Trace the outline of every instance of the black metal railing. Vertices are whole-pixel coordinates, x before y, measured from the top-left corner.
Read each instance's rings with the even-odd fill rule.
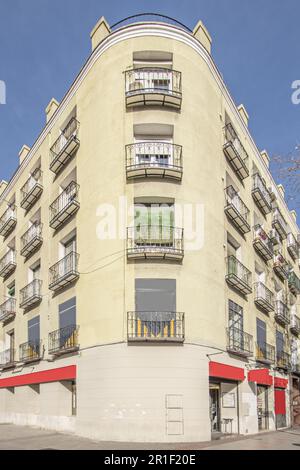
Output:
[[[283,239],[287,236],[287,226],[286,222],[279,209],[277,208],[275,208],[273,214],[272,226],[277,230],[282,240]]]
[[[61,152],[63,152],[65,148],[72,139],[76,138],[79,130],[79,121],[74,117],[70,119],[70,120],[59,136],[51,147],[50,150],[50,160],[51,158],[50,168]]]
[[[296,295],[300,294],[300,280],[296,274],[293,271],[289,273],[288,278],[288,282],[289,288],[294,295]]]
[[[166,225],[142,225],[134,227],[127,227],[127,253],[142,252],[146,250],[156,252],[160,250],[181,254],[183,254],[183,230],[184,229]]]
[[[290,254],[294,260],[299,259],[299,244],[294,235],[292,234],[294,233],[289,233],[287,236],[287,248]]]
[[[26,248],[28,248],[31,244],[35,245],[36,242],[41,242],[42,240],[42,232],[43,224],[41,223],[34,223],[21,237],[21,249],[20,251],[22,255],[25,250],[27,252]]]
[[[79,275],[78,268],[79,254],[75,252],[71,252],[59,261],[52,266],[49,270],[49,288],[55,287],[55,285],[60,283],[65,280],[67,284],[71,276],[72,280]]]
[[[300,318],[293,312],[296,311],[291,309],[291,317],[290,328],[292,332],[298,335],[299,333],[300,335]]]
[[[257,252],[267,261],[271,259],[273,255],[274,250],[273,248],[273,244],[270,238],[260,224],[256,224],[254,227],[254,232],[253,245]]]
[[[230,352],[249,356],[253,354],[253,336],[247,333],[240,329],[231,326],[231,327],[227,328],[227,348]]]
[[[276,300],[275,303],[275,318],[277,321],[286,325],[290,323],[290,315],[288,306],[282,301],[280,300]]]
[[[128,312],[127,321],[128,340],[157,340],[184,341],[184,313],[180,312],[138,312]]]
[[[4,302],[0,305],[0,322],[4,322],[9,319],[15,316],[16,312],[16,299],[12,297],[10,297]]]
[[[79,194],[79,186],[76,182],[72,181],[56,199],[54,200],[50,206],[50,226],[52,226],[62,213],[67,212],[70,207],[75,203],[79,204],[78,198]]]
[[[6,236],[12,230],[15,225],[17,221],[16,216],[16,210],[15,205],[12,205],[8,207],[8,208],[1,217],[0,220],[0,235]]]
[[[239,177],[243,179],[249,175],[249,157],[234,128],[230,122],[224,128],[224,136],[225,140],[224,149],[227,157],[234,168],[237,172]]]
[[[251,288],[252,280],[252,274],[249,269],[248,269],[233,255],[227,257],[227,269],[226,280],[232,285],[244,293],[248,293],[252,292],[252,286]]]
[[[35,341],[31,341],[24,343],[19,346],[19,360],[22,362],[28,362],[37,360],[41,359],[42,353],[42,343],[39,339]]]
[[[173,95],[177,97],[181,97],[182,90],[181,83],[181,72],[161,67],[140,67],[125,71],[125,88],[126,96],[136,95],[142,93],[157,93]]]
[[[26,202],[30,196],[31,195],[37,190],[37,187],[41,187],[42,183],[42,172],[40,168],[37,168],[30,176],[24,185],[22,186],[21,191],[21,202],[20,204],[22,208],[24,204],[27,206]],[[30,199],[32,199],[30,203],[28,201],[28,205],[29,205],[34,202],[35,197],[34,196]]]
[[[126,146],[126,168],[127,172],[142,168],[147,168],[160,169],[158,168],[176,170],[182,172],[182,146],[166,142],[152,141],[147,142],[135,143]]]
[[[276,354],[276,366],[279,368],[286,369],[290,369],[291,365],[291,358],[290,354],[284,351],[277,351]]]
[[[8,274],[8,270],[9,271],[15,267],[16,263],[16,254],[15,250],[10,249],[0,260],[0,276]]]
[[[69,325],[49,333],[49,339],[48,350],[50,354],[68,352],[79,348],[78,336],[79,326],[75,325]]]
[[[269,311],[274,310],[274,295],[272,291],[266,287],[266,285],[261,282],[256,282],[258,283],[254,283],[254,299],[255,303]]]
[[[26,286],[20,290],[20,307],[25,306],[32,303],[36,303],[42,299],[41,287],[42,289],[42,281],[37,279],[35,279]]]
[[[12,365],[15,363],[15,350],[12,348],[10,348],[1,352],[0,353],[0,367],[2,367]]]
[[[253,179],[252,194],[254,199],[262,211],[266,214],[270,212],[272,208],[272,201],[270,193],[266,186],[265,182],[258,172],[257,173],[253,175]]]
[[[284,257],[281,252],[277,252],[274,254],[273,267],[274,271],[278,274],[277,275],[283,279],[287,279],[289,272],[289,265],[285,258]]]
[[[269,363],[275,363],[275,347],[267,343],[256,343],[256,359],[259,361]]]
[[[225,190],[226,203],[225,210],[229,208],[233,208],[233,212],[230,212],[229,209],[227,211],[228,215],[230,216],[234,223],[238,225],[238,227],[242,229],[243,232],[250,230],[250,212],[248,208],[240,197],[235,189],[230,184]]]

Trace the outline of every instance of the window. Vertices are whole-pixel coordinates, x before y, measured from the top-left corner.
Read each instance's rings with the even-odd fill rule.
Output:
[[[32,351],[31,352],[39,355],[40,335],[40,317],[38,316],[28,321],[28,340],[29,346]]]
[[[10,284],[7,288],[7,293],[8,297],[15,297],[15,280],[14,282]]]
[[[74,237],[64,243],[64,255],[66,256],[73,252],[76,252],[76,237]]]
[[[276,330],[276,345],[277,357],[281,358],[284,351],[284,337],[282,332],[278,330]]]
[[[72,343],[72,339],[74,335],[76,328],[76,297],[74,297],[59,305],[59,330],[60,328],[59,345],[61,349],[67,344]]]
[[[174,218],[174,203],[166,204],[167,203],[159,204],[148,204],[135,204],[135,214],[134,218],[135,226],[135,241],[139,244],[149,244],[153,245],[157,244],[161,245],[164,244],[168,245],[173,244]]]
[[[261,320],[258,318],[256,319],[257,339],[257,343],[258,347],[261,351],[265,351],[266,347],[266,323]]]
[[[243,332],[244,327],[243,322],[243,308],[237,304],[230,300],[229,301],[229,326],[230,328],[234,328],[240,331],[241,332]]]

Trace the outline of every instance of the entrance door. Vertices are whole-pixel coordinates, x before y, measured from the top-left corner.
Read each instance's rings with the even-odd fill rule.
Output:
[[[219,432],[221,431],[220,426],[220,386],[217,384],[210,384],[209,390],[210,402],[210,413],[211,427],[211,431],[212,433]]]
[[[276,429],[286,427],[286,407],[285,394],[285,390],[283,389],[275,389],[275,407],[276,425]]]
[[[267,430],[269,428],[268,421],[268,394],[267,396],[268,391],[267,387],[261,386],[262,385],[257,385],[257,403],[258,423],[258,427],[259,431]]]
[[[298,378],[293,378],[293,424],[299,426],[300,426],[300,382]]]

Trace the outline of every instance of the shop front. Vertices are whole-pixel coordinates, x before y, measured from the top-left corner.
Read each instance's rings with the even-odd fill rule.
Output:
[[[269,423],[269,415],[270,417],[269,408],[269,388],[273,383],[273,378],[269,373],[269,369],[255,369],[248,372],[248,381],[256,383],[257,405],[258,427],[258,431],[265,431],[270,428]]]
[[[239,434],[239,403],[238,383],[244,380],[244,369],[220,363],[212,362],[209,363],[209,392],[210,414],[211,428],[212,438],[220,437],[231,434]]]
[[[292,407],[293,425],[296,426],[300,426],[300,378],[293,375],[292,380]]]
[[[276,424],[277,429],[283,428],[287,426],[287,416],[286,395],[286,391],[288,384],[288,380],[283,378],[275,377],[274,380],[274,404]]]

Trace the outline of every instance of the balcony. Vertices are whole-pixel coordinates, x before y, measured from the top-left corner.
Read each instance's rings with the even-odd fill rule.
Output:
[[[50,266],[49,274],[50,278],[49,289],[53,291],[59,290],[76,281],[79,277],[78,266],[79,254],[72,252],[66,256],[51,267]]]
[[[290,326],[290,330],[293,334],[298,335],[300,334],[300,319],[296,314],[292,313],[291,318]]]
[[[157,260],[161,259],[166,260],[181,261],[184,255],[183,240],[183,229],[169,226],[144,225],[137,227],[131,227],[127,228],[127,259],[153,259]]]
[[[272,259],[273,255],[273,245],[270,239],[265,231],[262,227],[261,225],[257,224],[254,228],[254,237],[253,244],[254,248],[257,252],[266,262],[271,259]]]
[[[246,179],[249,175],[249,158],[247,153],[237,135],[232,125],[230,123],[225,126],[224,130],[225,136],[225,143],[223,147],[223,150],[228,160],[235,171],[241,180]]]
[[[271,212],[272,208],[272,203],[271,196],[262,177],[257,173],[253,175],[252,197],[263,214],[265,215]]]
[[[43,225],[41,223],[37,223],[33,225],[22,235],[21,240],[21,247],[20,254],[26,258],[30,256],[32,254],[41,246],[43,242],[42,233],[42,229]]]
[[[184,342],[184,313],[180,312],[144,312],[128,312],[127,321],[127,329],[128,341],[143,341]]]
[[[281,246],[281,241],[280,237],[278,233],[275,229],[271,229],[269,233],[269,236],[270,240],[274,247],[277,246],[275,247]]]
[[[250,212],[249,210],[233,187],[234,186],[230,186],[225,189],[226,204],[224,209],[227,216],[236,227],[242,234],[247,234],[250,230],[250,225],[249,220],[250,216]]]
[[[55,355],[59,356],[60,355],[77,351],[79,348],[78,336],[79,326],[75,325],[70,325],[65,327],[49,333],[49,339],[48,350],[49,354]]]
[[[7,277],[15,270],[16,266],[16,254],[15,250],[10,249],[0,260],[0,277],[6,278]]]
[[[280,279],[285,280],[288,278],[289,270],[289,266],[287,262],[281,253],[278,253],[274,255],[274,259],[273,266],[274,271]]]
[[[19,360],[24,363],[29,363],[39,361],[42,357],[42,342],[40,341],[31,341],[24,343],[19,346]]]
[[[275,320],[283,326],[285,326],[289,324],[290,322],[290,315],[288,306],[283,302],[281,300],[277,300],[275,303]]]
[[[284,239],[287,237],[287,227],[286,222],[278,208],[276,208],[273,214],[272,227],[276,229],[282,241]]]
[[[288,283],[290,291],[296,296],[300,294],[300,281],[295,272],[290,272],[288,276]]]
[[[274,295],[262,282],[258,282],[254,284],[254,288],[255,296],[254,301],[257,306],[265,312],[268,313],[272,311],[274,311]]]
[[[256,361],[261,363],[268,364],[274,364],[275,362],[275,347],[267,343],[261,344],[257,343],[256,346]]]
[[[183,171],[182,162],[182,148],[181,146],[165,142],[152,141],[132,144],[126,146],[126,174],[128,179],[135,178],[143,178],[147,177],[164,178],[179,180],[181,180]]]
[[[16,363],[15,358],[15,350],[11,348],[7,349],[2,352],[0,352],[0,368],[4,369],[5,368],[13,367],[15,364]]]
[[[291,372],[296,375],[300,376],[300,362],[296,362],[298,363],[291,364]]]
[[[277,351],[276,356],[276,367],[280,369],[287,370],[289,370],[291,367],[291,358],[289,353],[282,351]]]
[[[41,289],[42,285],[42,281],[40,280],[35,279],[30,283],[26,286],[20,290],[20,308],[25,309],[29,308],[41,302],[42,298]]]
[[[11,297],[12,298],[8,298],[5,302],[0,305],[0,322],[4,323],[14,319],[16,314],[16,299]]]
[[[50,227],[56,230],[64,224],[70,217],[76,213],[80,206],[78,199],[79,191],[79,186],[76,182],[71,182],[59,196],[55,200],[50,206]]]
[[[56,174],[57,174],[61,171],[76,152],[80,144],[78,137],[79,123],[76,118],[72,118],[54,143],[50,149],[50,170]]]
[[[232,255],[227,258],[227,273],[225,278],[228,284],[235,289],[241,293],[245,295],[250,294],[252,291],[251,283],[252,285],[252,273],[234,256]]]
[[[253,337],[247,333],[238,329],[230,326],[227,330],[227,351],[232,354],[236,354],[240,356],[248,357],[253,355]]]
[[[42,181],[42,171],[38,168],[32,174],[21,189],[21,200],[20,205],[26,212],[33,206],[40,196],[43,190]]]
[[[6,237],[11,233],[15,226],[17,222],[16,215],[16,210],[14,205],[8,208],[4,213],[0,219],[0,236],[1,234],[4,238]]]
[[[168,69],[163,67],[141,67],[126,71],[125,72],[125,87],[126,107],[128,108],[144,106],[162,106],[171,107],[177,109],[181,109],[182,96],[181,73],[172,69]]]
[[[292,233],[289,233],[287,236],[287,250],[288,250],[290,255],[293,259],[294,261],[298,259],[299,259],[299,246],[298,242]]]

